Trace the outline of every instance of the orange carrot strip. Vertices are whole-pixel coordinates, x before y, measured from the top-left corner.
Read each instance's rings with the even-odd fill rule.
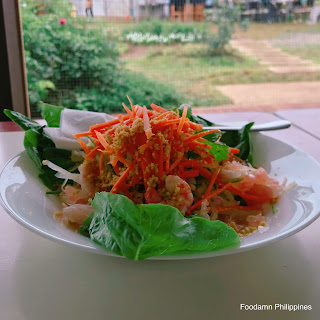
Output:
[[[228,189],[231,192],[235,194],[240,196],[241,197],[246,200],[246,199],[255,201],[260,202],[269,202],[273,199],[272,198],[264,196],[257,196],[243,192],[242,191],[238,189],[233,186],[229,186]]]
[[[191,129],[195,130],[196,131],[201,131],[203,130],[203,126],[201,124],[197,124],[193,122],[190,121],[189,124]]]
[[[212,173],[206,169],[204,168],[199,164],[200,165],[196,167],[198,168],[201,175],[209,180],[210,180],[210,179],[212,175]]]
[[[169,125],[173,123],[179,123],[181,119],[173,119],[169,120],[165,120],[159,124],[168,125]]]
[[[156,141],[149,142],[140,146],[139,149],[139,150],[143,150],[142,151],[148,148],[150,148],[158,141],[154,140]]]
[[[117,159],[124,164],[128,166],[129,165],[128,160],[124,158],[124,157],[119,154],[117,154]]]
[[[135,159],[122,174],[118,180],[117,181],[112,188],[110,192],[115,193],[117,193],[117,188],[118,190],[120,186],[124,181],[127,176],[134,167],[137,161]]]
[[[154,120],[159,120],[173,112],[169,111],[166,111],[168,112],[165,112],[159,115],[158,117],[154,118]]]
[[[201,203],[205,200],[209,200],[215,196],[216,196],[221,193],[228,188],[231,184],[231,181],[221,188],[216,190],[205,197],[204,197],[196,203],[189,208],[189,211],[191,211],[195,209],[196,208],[201,205]]]
[[[220,172],[221,168],[220,170],[220,167],[219,167],[212,176],[211,180],[210,181],[209,185],[204,195],[204,197],[208,196],[213,186],[215,181],[216,181],[217,177]]]
[[[103,135],[100,132],[96,131],[95,132],[96,136],[97,135],[98,140],[104,148],[107,151],[111,154],[115,152],[114,151],[113,149],[108,143],[105,139]]]
[[[237,154],[240,152],[240,149],[234,148],[229,148],[230,153]]]
[[[85,132],[72,135],[76,138],[78,138],[88,136],[92,136],[92,132],[88,131],[89,132]]]
[[[158,112],[166,112],[167,110],[161,107],[156,105],[153,103],[149,106],[152,108],[152,109]]]
[[[199,174],[199,170],[191,170],[187,171],[184,171],[180,176],[180,177],[185,179],[194,177],[198,177],[200,173]]]
[[[89,127],[89,129],[90,131],[101,130],[101,129],[109,127],[119,123],[119,119],[115,119],[113,120],[112,120],[108,122],[103,123],[94,125]],[[124,117],[123,115],[123,120],[125,120],[129,119],[129,115],[125,115]]]
[[[81,146],[87,155],[90,151],[87,145],[79,138],[77,138],[78,141]]]
[[[128,95],[127,94],[127,98],[130,104],[132,111],[134,110],[134,107],[132,102]]]
[[[172,164],[167,172],[169,173],[171,171],[179,164],[183,157],[184,152],[181,152],[181,154]]]
[[[179,135],[186,120],[187,113],[188,109],[188,105],[186,105],[183,110],[183,113],[181,118],[180,121],[177,131],[178,136]]]
[[[122,104],[123,106],[126,111],[130,117],[130,118],[133,117],[133,114],[131,110],[123,103]]]
[[[99,151],[97,150],[101,147],[99,146],[97,146],[88,153],[85,158],[86,160],[95,156],[95,154]]]
[[[192,136],[192,137],[189,138],[184,141],[185,144],[190,143],[192,141],[197,140],[197,139],[210,134],[212,133],[221,132],[220,130],[216,129],[212,130],[210,130],[204,131]]]
[[[139,118],[143,113],[142,107],[141,106],[137,106],[138,108],[136,113],[136,117]]]
[[[145,134],[146,132],[147,139],[151,138],[151,137],[153,134],[151,128],[150,122],[147,110],[145,106],[144,106],[142,110],[143,114],[144,128]]]
[[[119,123],[120,122],[119,119],[115,119],[113,120],[112,120],[108,122],[94,125],[89,127],[89,130],[92,131],[103,129],[107,127],[109,127]]]

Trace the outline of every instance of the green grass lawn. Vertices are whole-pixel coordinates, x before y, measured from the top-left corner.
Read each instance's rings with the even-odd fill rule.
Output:
[[[286,52],[300,57],[303,59],[305,59],[310,60],[316,64],[320,64],[320,44],[316,45],[309,45],[304,47],[298,48],[293,48],[280,46],[281,49]]]
[[[231,103],[230,100],[215,89],[216,82],[211,80],[218,75],[231,74],[245,68],[251,69],[258,64],[252,59],[246,59],[234,53],[230,53],[223,56],[210,56],[206,53],[204,45],[194,44],[176,45],[168,47],[153,47],[147,48],[145,56],[125,59],[125,67],[129,70],[142,73],[148,77],[171,85],[186,96],[191,104],[195,106],[205,106]]]
[[[189,103],[195,106],[208,106],[226,104],[231,103],[230,99],[226,97],[214,87],[218,85],[233,84],[275,82],[302,81],[311,81],[320,80],[320,73],[307,73],[280,75],[269,71],[265,66],[259,65],[257,61],[246,57],[241,56],[236,52],[230,49],[228,54],[221,56],[209,56],[204,45],[197,44],[179,45],[165,47],[145,47],[145,51],[144,55],[136,57],[132,56],[124,60],[126,69],[142,73],[147,77],[169,84],[173,86],[187,97]]]

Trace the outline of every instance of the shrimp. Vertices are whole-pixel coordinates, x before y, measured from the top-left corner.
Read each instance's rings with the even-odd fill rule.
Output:
[[[89,199],[94,197],[95,191],[95,187],[92,181],[88,178],[93,172],[95,168],[92,165],[93,161],[86,161],[81,165],[80,165],[78,169],[80,173],[80,187],[66,186],[64,189],[64,193],[62,196],[62,201],[69,204],[87,204]]]
[[[220,178],[225,181],[241,180],[233,183],[233,186],[239,190],[258,196],[263,196],[272,199],[276,199],[281,195],[283,188],[277,180],[271,178],[264,169],[260,167],[257,169],[247,166],[235,161],[226,163],[221,171]]]
[[[188,183],[183,180],[177,176],[170,175],[166,177],[165,184],[164,192],[159,193],[158,191],[153,188],[148,188],[145,194],[145,199],[147,203],[159,203],[166,204],[172,206],[176,208],[184,215],[192,204],[194,200],[191,188]]]
[[[75,225],[80,226],[84,221],[90,214],[90,213],[94,211],[94,209],[91,205],[81,204],[72,204],[74,205],[67,206],[63,208],[61,212],[62,216],[62,222],[67,225]]]

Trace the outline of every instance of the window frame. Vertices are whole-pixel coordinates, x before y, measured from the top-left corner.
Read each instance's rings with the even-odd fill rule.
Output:
[[[27,79],[24,52],[24,48],[20,10],[19,4],[19,0],[8,1],[6,0],[0,0],[0,21],[3,27],[1,29],[0,46],[3,51],[1,57],[3,60],[3,65],[8,72],[0,72],[0,79],[1,83],[9,83],[10,89],[3,92],[4,96],[1,100],[1,107],[3,107],[17,111],[29,117],[31,116],[29,104],[27,84]]]

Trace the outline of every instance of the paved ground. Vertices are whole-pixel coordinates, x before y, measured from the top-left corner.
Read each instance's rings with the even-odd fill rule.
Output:
[[[286,83],[269,83],[229,85],[217,86],[217,89],[232,100],[234,104],[240,105],[253,106],[283,105],[292,104],[320,104],[320,82],[288,82]]]
[[[271,40],[270,41],[271,44],[278,46],[284,46],[288,47],[297,48],[306,46],[311,45],[320,45],[320,33],[291,33],[287,32]]]
[[[267,41],[263,40],[243,39],[231,40],[231,45],[238,50],[243,54],[251,57],[259,61],[260,63],[268,66],[270,71],[276,73],[282,74],[293,73],[320,72],[320,66],[316,65],[311,61],[302,59],[302,58],[281,51],[281,49],[273,47],[271,43]]]

